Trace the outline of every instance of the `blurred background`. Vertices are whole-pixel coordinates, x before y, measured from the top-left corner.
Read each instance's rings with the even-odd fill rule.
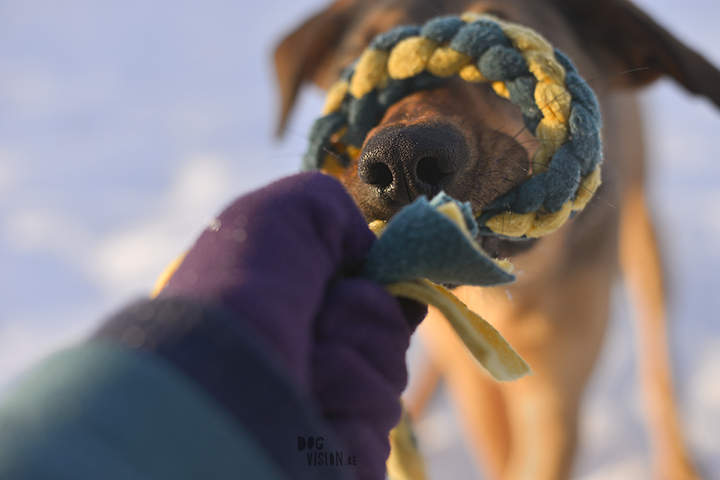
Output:
[[[111,311],[148,291],[166,264],[191,244],[210,218],[236,195],[298,170],[308,128],[320,110],[322,94],[308,88],[282,142],[272,139],[278,106],[270,55],[279,38],[326,2],[319,0],[264,0],[260,2],[177,0],[170,1],[8,0],[0,1],[0,394],[24,369],[53,350],[83,338]],[[650,190],[668,268],[671,334],[677,390],[690,446],[706,478],[720,478],[720,274],[720,164],[715,148],[720,132],[720,111],[703,99],[691,97],[669,81],[661,81],[642,95],[647,114]],[[618,285],[609,339],[586,398],[577,479],[650,479],[633,351],[634,334],[626,299]],[[720,66],[720,4],[715,0],[639,0],[635,1],[679,37]],[[422,446],[429,455],[432,478],[478,478],[468,457],[454,415],[440,391],[419,427]]]

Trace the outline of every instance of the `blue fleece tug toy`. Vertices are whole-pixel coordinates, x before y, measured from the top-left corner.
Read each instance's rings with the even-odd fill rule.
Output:
[[[337,176],[359,157],[361,147],[369,131],[378,123],[389,106],[413,92],[438,86],[445,78],[456,75],[469,82],[489,82],[498,94],[510,100],[521,109],[527,128],[534,133],[541,145],[532,160],[532,172],[523,184],[475,214],[481,233],[515,237],[540,237],[557,229],[575,212],[583,209],[600,185],[600,164],[602,159],[600,135],[600,110],[594,94],[577,72],[571,61],[536,32],[526,27],[486,15],[467,13],[460,16],[436,17],[422,26],[401,26],[376,37],[357,61],[343,72],[341,80],[330,87],[322,117],[312,126],[310,145],[304,159],[304,169],[320,169]]]
[[[435,307],[447,318],[468,349],[483,367],[498,381],[515,380],[529,373],[531,369],[495,329],[486,321],[470,310],[440,283],[448,283],[481,286],[495,286],[513,282],[515,278],[508,263],[496,261],[487,256],[474,239],[477,234],[477,226],[471,214],[470,205],[457,202],[441,192],[431,202],[422,197],[403,209],[383,227],[379,238],[369,253],[360,275],[385,285],[393,295],[407,297]]]

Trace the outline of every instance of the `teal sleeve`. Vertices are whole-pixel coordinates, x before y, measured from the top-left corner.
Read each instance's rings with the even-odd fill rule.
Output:
[[[256,479],[279,480],[287,478],[247,430],[192,381],[161,359],[131,351],[108,342],[96,341],[52,355],[28,374],[0,401],[0,480],[51,480],[216,479]]]

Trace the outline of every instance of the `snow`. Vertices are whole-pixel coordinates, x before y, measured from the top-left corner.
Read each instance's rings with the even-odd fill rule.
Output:
[[[84,338],[111,311],[148,291],[163,266],[189,246],[210,218],[235,196],[298,169],[309,126],[320,110],[321,95],[311,88],[305,93],[283,142],[272,139],[278,106],[270,60],[273,47],[281,35],[323,4],[320,0],[244,2],[183,0],[150,2],[131,0],[105,2],[26,0],[0,2],[0,189],[0,391],[30,365],[53,350]],[[696,459],[709,478],[720,477],[720,388],[715,380],[720,372],[720,298],[716,273],[720,268],[720,212],[712,208],[720,203],[720,166],[713,148],[720,128],[720,112],[707,101],[687,95],[671,82],[661,81],[643,95],[648,114],[650,166],[649,186],[669,272],[671,336],[678,393],[688,439]],[[623,292],[618,288],[608,344],[587,396],[576,478],[584,480],[650,478],[649,463],[635,371],[631,319]],[[720,6],[712,0],[691,0],[691,5],[666,0],[640,0],[639,4],[687,42],[720,66],[720,31],[714,25]],[[435,439],[429,445],[432,472],[453,468],[452,478],[476,478],[455,420],[441,397],[429,412],[423,430]]]

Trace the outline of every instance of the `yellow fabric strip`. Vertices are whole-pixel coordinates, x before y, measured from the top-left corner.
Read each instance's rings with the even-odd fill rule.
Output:
[[[150,298],[155,298],[162,290],[167,284],[172,276],[179,267],[187,254],[187,251],[174,259],[170,263],[160,275],[156,281],[150,294]]]
[[[341,80],[334,83],[328,90],[324,106],[322,111],[322,115],[327,115],[340,109],[343,101],[348,92],[349,86],[348,82],[344,80]]]
[[[321,172],[329,175],[339,179],[345,171],[345,167],[340,163],[334,155],[328,153],[325,157]]]
[[[390,432],[389,439],[391,447],[391,451],[388,459],[386,462],[387,473],[390,480],[426,480],[427,478],[423,459],[414,440],[412,429],[412,422],[407,412],[403,407],[403,414],[399,424]]]
[[[601,183],[601,173],[600,166],[598,166],[591,173],[581,180],[581,185],[572,206],[572,210],[582,210],[594,195]]]
[[[387,66],[387,70],[390,76],[395,79],[403,79],[415,76],[422,72],[426,67],[431,57],[438,45],[434,42],[428,39],[421,37],[409,37],[399,42],[392,50],[388,59]]]
[[[496,379],[500,381],[506,381],[515,380],[531,373],[530,367],[514,350],[496,329],[478,315],[471,311],[448,290],[427,280],[414,280],[392,284],[387,287],[388,291],[395,296],[404,297],[436,307],[448,320],[472,354],[485,369]]]
[[[453,76],[461,69],[471,63],[472,57],[456,51],[446,46],[441,46],[436,49],[429,58],[427,65],[427,71],[434,75],[443,78]]]
[[[360,98],[378,85],[387,74],[387,65],[389,53],[382,51],[367,49],[362,54],[355,69],[355,73],[351,81],[349,88],[350,93],[356,98]]]

